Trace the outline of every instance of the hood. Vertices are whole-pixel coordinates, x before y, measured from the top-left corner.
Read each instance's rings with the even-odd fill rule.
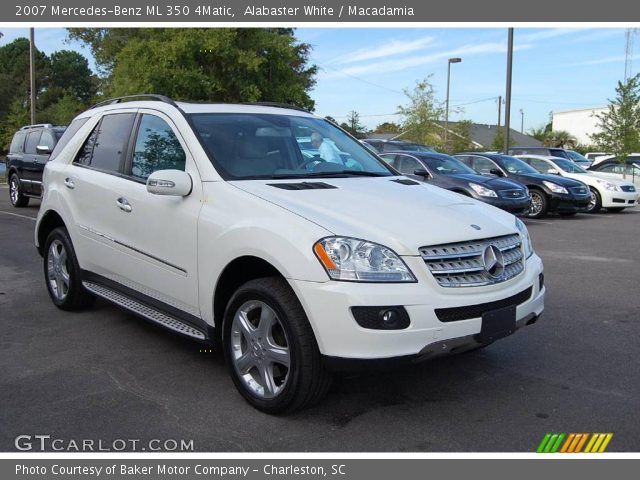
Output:
[[[517,189],[523,189],[523,185],[516,181],[501,177],[470,174],[452,174],[446,176],[449,177],[459,179],[467,183],[471,182],[487,186],[494,190]]]
[[[230,182],[235,187],[288,210],[328,230],[336,235],[354,237],[378,243],[391,248],[401,255],[418,255],[418,249],[424,246],[471,240],[516,233],[515,221],[512,215],[483,203],[437,187],[421,183],[406,185],[392,180],[409,180],[404,177],[364,177],[360,178],[317,178],[301,180],[251,180]],[[273,186],[280,184],[299,184],[304,182],[329,185],[335,188],[286,189]],[[479,226],[480,230],[475,229],[471,224]]]
[[[576,180],[575,180],[557,175],[544,174],[540,173],[541,174],[518,174],[520,177],[528,179],[535,183],[539,183],[543,181],[547,181],[566,187],[573,187],[582,186],[582,183]]]
[[[578,179],[581,177],[590,177],[591,180],[596,179],[601,179],[618,186],[634,186],[633,182],[626,180],[626,181],[621,178],[621,174],[610,174],[597,172],[589,172],[588,175],[583,174],[578,177],[573,177]],[[631,179],[631,174],[627,176]]]

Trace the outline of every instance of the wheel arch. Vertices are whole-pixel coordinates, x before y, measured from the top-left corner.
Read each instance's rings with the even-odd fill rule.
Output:
[[[37,227],[36,237],[37,239],[37,250],[42,257],[44,253],[44,245],[50,232],[59,227],[67,227],[60,215],[54,210],[49,210],[44,213]]]
[[[260,257],[248,255],[235,258],[225,266],[216,283],[213,298],[213,316],[216,328],[216,336],[215,340],[219,341],[222,338],[224,315],[225,310],[231,297],[240,286],[249,281],[254,279],[274,276],[280,277],[284,279],[285,277],[274,265]]]

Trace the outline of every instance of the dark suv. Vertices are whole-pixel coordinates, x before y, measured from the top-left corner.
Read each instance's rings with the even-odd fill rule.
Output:
[[[66,126],[54,126],[50,124],[26,125],[16,132],[11,142],[9,152],[6,158],[6,172],[12,206],[23,207],[27,206],[31,197],[36,198],[41,198],[42,173],[51,153],[65,130]]]

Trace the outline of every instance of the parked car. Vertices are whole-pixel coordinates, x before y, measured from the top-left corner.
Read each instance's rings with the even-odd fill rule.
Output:
[[[30,198],[41,198],[42,173],[45,165],[51,153],[65,130],[65,126],[54,126],[50,124],[38,124],[21,127],[14,135],[6,159],[6,176],[9,187],[10,201],[14,207],[24,207],[28,205]]]
[[[539,218],[550,212],[556,212],[563,216],[570,216],[587,209],[591,200],[590,190],[582,183],[575,180],[560,177],[556,175],[548,175],[542,174],[521,160],[512,156],[500,154],[493,154],[473,152],[454,155],[479,173],[486,175],[495,175],[513,179],[527,186],[531,196],[532,204],[527,216],[531,218]]]
[[[587,185],[591,192],[591,200],[587,212],[594,213],[605,207],[610,212],[619,212],[629,207],[636,207],[638,199],[638,192],[632,183],[603,178],[597,174],[586,170],[567,159],[552,157],[527,155],[519,157],[541,173],[556,175],[577,180]]]
[[[510,179],[484,176],[479,174],[456,158],[445,154],[425,152],[397,152],[380,154],[381,157],[397,170],[407,176],[484,202],[514,214],[523,214],[529,210],[531,202],[528,190],[524,185]]]
[[[366,139],[361,140],[375,149],[378,153],[389,152],[405,151],[416,152],[437,152],[432,147],[416,143],[399,140]]]
[[[604,178],[608,178],[633,182],[638,187],[640,187],[640,156],[632,156],[626,160],[624,165],[614,157],[592,165],[588,170],[592,172],[596,173]]]
[[[573,161],[584,168],[588,168],[593,161],[588,159],[580,153],[573,150],[567,150],[562,148],[550,147],[512,147],[508,149],[508,154],[513,156],[528,155],[533,155],[550,156],[560,158],[565,158]]]
[[[35,244],[43,257],[46,288],[53,303],[64,311],[88,307],[93,296],[102,297],[151,321],[193,339],[213,343],[224,352],[231,377],[242,396],[257,408],[270,413],[294,410],[319,401],[328,390],[332,370],[419,360],[479,348],[534,322],[542,312],[545,292],[542,261],[534,252],[525,224],[514,216],[460,195],[403,177],[331,122],[294,107],[177,103],[163,96],[148,95],[110,100],[78,115],[68,129],[76,132],[46,165],[44,176],[44,193],[35,228]],[[303,157],[295,135],[310,129],[333,142],[353,162],[353,166]]]

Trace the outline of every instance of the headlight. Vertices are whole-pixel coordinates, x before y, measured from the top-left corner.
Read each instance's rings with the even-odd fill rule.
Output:
[[[497,195],[495,191],[478,184],[474,183],[469,183],[469,186],[479,195],[483,197],[497,197]]]
[[[555,193],[568,194],[568,192],[566,188],[562,186],[552,182],[548,181],[543,181],[543,184],[553,192]]]
[[[528,230],[524,223],[518,218],[516,216],[515,221],[516,226],[520,233],[521,240],[524,248],[525,258],[528,258],[534,253],[532,243],[529,235]]]
[[[364,282],[416,282],[415,278],[409,269],[400,257],[390,249],[384,246],[363,240],[345,237],[328,237],[317,242],[313,248],[314,252],[332,280]]]
[[[610,191],[620,191],[620,188],[616,185],[605,180],[601,179],[596,179],[597,183],[604,187],[606,189]]]

